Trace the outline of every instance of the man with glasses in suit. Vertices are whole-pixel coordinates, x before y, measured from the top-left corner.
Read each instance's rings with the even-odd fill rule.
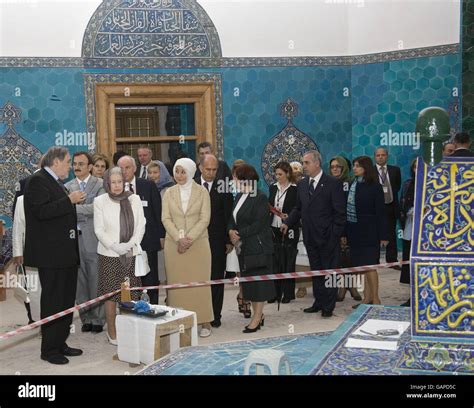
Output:
[[[67,183],[66,186],[70,192],[79,191],[86,193],[86,199],[81,203],[76,205],[77,219],[78,221],[77,226],[80,260],[76,296],[76,303],[80,304],[97,297],[98,273],[98,241],[94,231],[93,204],[95,197],[105,193],[103,186],[103,180],[91,175],[92,165],[92,157],[88,152],[80,151],[73,154],[73,170],[76,177]],[[96,304],[79,311],[82,324],[82,332],[89,332],[98,333],[102,332],[105,321],[105,313],[103,304]]]

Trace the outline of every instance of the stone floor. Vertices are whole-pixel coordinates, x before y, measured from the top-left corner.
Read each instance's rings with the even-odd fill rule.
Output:
[[[128,375],[141,370],[144,366],[131,366],[127,363],[121,362],[113,358],[116,353],[116,348],[108,343],[105,333],[98,334],[82,333],[79,317],[74,315],[74,331],[69,338],[68,343],[71,347],[78,347],[84,350],[83,356],[70,359],[70,364],[63,366],[55,366],[43,361],[39,357],[40,344],[39,329],[15,336],[0,342],[0,375],[25,374],[85,374],[90,375],[105,374]],[[198,340],[200,345],[297,334],[334,331],[353,310],[352,307],[355,303],[348,294],[343,302],[337,304],[333,318],[323,319],[320,314],[305,314],[301,311],[312,304],[311,289],[305,298],[297,299],[289,304],[282,304],[278,312],[276,304],[265,306],[265,326],[258,332],[251,334],[243,334],[242,331],[248,320],[238,313],[236,301],[237,289],[229,284],[225,291],[222,325],[219,329],[214,329],[210,337]],[[409,298],[409,286],[399,284],[399,272],[391,269],[380,269],[379,273],[380,279],[380,296],[385,305],[399,305]],[[0,303],[0,334],[12,330],[27,323],[24,307],[13,297],[13,293],[9,289],[6,301]],[[164,302],[164,294],[160,295],[160,303]]]

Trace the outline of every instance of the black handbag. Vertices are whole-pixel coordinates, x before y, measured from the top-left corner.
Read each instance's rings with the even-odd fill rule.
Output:
[[[244,266],[245,270],[257,269],[258,268],[266,267],[268,263],[267,259],[267,255],[263,252],[263,245],[261,241],[259,236],[257,234],[257,238],[262,250],[262,253],[256,254],[254,254],[244,255]]]
[[[244,258],[244,264],[245,270],[250,270],[259,268],[266,267],[268,263],[267,260],[267,255],[263,254],[259,254],[255,255],[245,255]]]

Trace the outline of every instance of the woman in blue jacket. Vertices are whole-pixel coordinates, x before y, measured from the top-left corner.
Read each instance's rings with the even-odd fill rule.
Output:
[[[351,250],[351,258],[353,266],[358,266],[378,264],[380,257],[380,246],[387,246],[387,230],[384,212],[384,196],[382,188],[377,179],[377,174],[370,157],[361,155],[353,160],[353,171],[355,178],[349,190],[347,206],[347,233],[348,243]],[[376,270],[372,270],[365,273],[363,304],[381,304],[378,292],[378,275]]]

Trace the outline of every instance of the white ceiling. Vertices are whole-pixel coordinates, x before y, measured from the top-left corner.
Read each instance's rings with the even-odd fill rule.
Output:
[[[314,56],[355,55],[455,43],[459,43],[460,23],[460,0],[254,0],[198,0],[214,23],[219,34],[224,57]],[[87,24],[101,0],[0,0],[0,56],[80,57],[81,53],[82,39]]]

